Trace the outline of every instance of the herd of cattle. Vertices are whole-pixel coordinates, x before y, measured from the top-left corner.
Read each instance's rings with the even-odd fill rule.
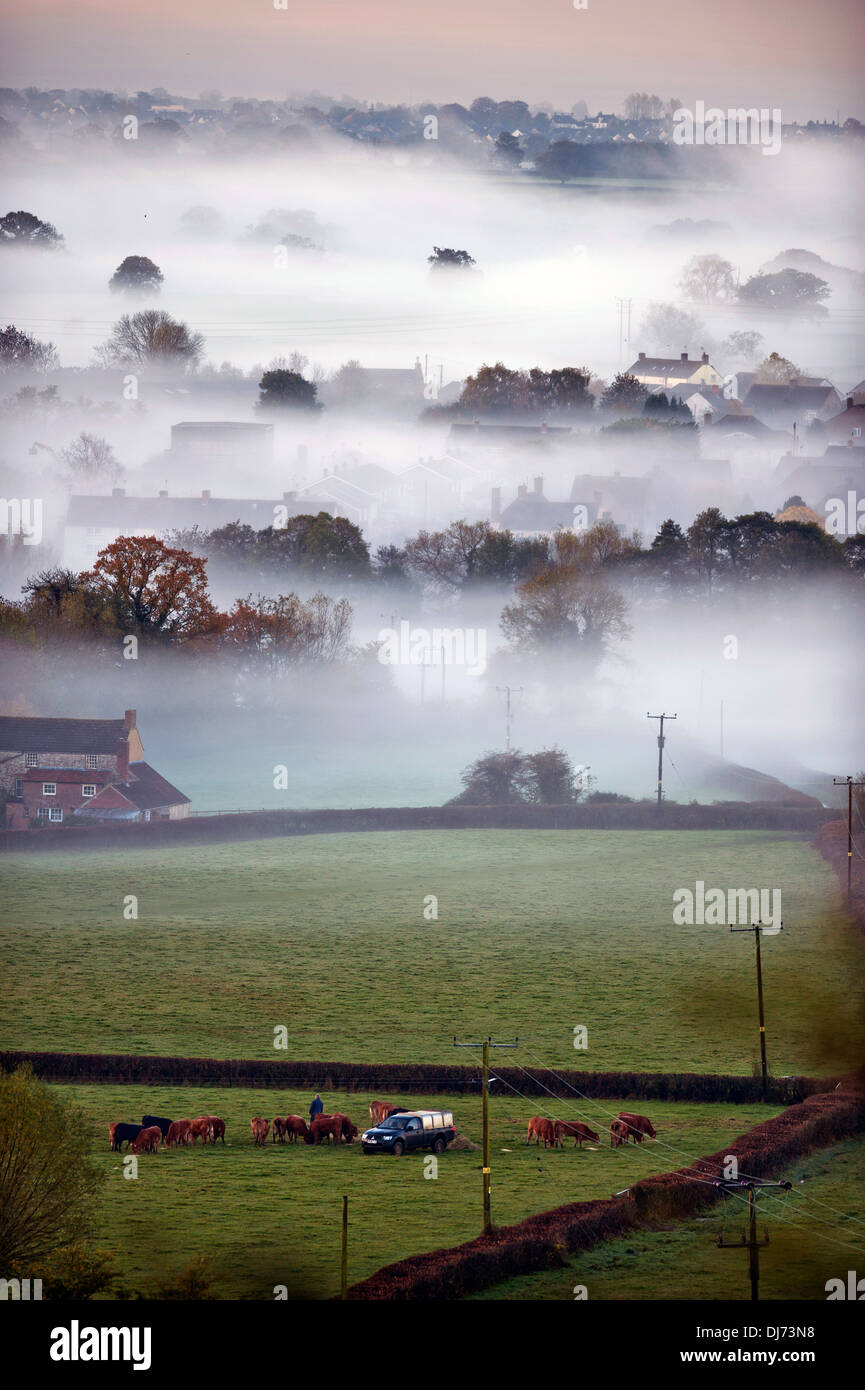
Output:
[[[170,1148],[195,1144],[200,1136],[203,1145],[225,1142],[225,1120],[215,1116],[203,1116],[173,1121],[163,1117],[144,1115],[141,1124],[116,1122],[109,1125],[110,1149],[118,1153],[128,1144],[134,1154],[157,1152],[161,1143]],[[257,1116],[250,1121],[254,1146],[266,1145],[270,1133],[272,1143],[294,1143],[301,1138],[305,1144],[352,1142],[358,1137],[358,1127],[345,1115],[340,1113],[328,1114],[320,1113],[308,1124],[301,1116],[274,1117],[272,1121]],[[372,1101],[369,1108],[372,1123],[378,1123],[392,1113],[401,1113],[402,1107],[383,1101]]]
[[[358,1129],[346,1115],[338,1113],[330,1114],[319,1113],[309,1124],[300,1116],[290,1114],[284,1118],[274,1117],[272,1124],[272,1143],[294,1143],[300,1138],[307,1144],[321,1144],[324,1140],[338,1144],[343,1141],[351,1144],[358,1135]],[[254,1144],[259,1146],[266,1145],[271,1124],[267,1118],[255,1117],[250,1121]]]
[[[174,1120],[145,1114],[140,1125],[118,1122],[109,1125],[110,1149],[120,1152],[125,1144],[130,1145],[132,1153],[156,1153],[162,1143],[167,1148],[194,1145],[200,1137],[203,1144],[225,1142],[226,1122],[216,1115]],[[352,1142],[358,1137],[358,1127],[345,1115],[320,1113],[308,1124],[301,1116],[274,1117],[272,1121],[258,1116],[250,1121],[254,1146],[265,1146],[270,1135],[272,1143],[296,1143],[299,1138],[306,1144]],[[573,1137],[575,1147],[585,1141],[599,1141],[600,1135],[583,1122],[555,1120],[534,1115],[529,1121],[526,1142],[553,1148],[564,1145],[565,1138]],[[656,1132],[648,1117],[630,1112],[621,1112],[610,1124],[610,1145],[617,1148],[631,1140],[636,1144],[647,1138],[656,1138]],[[372,1101],[369,1107],[371,1121],[377,1125],[392,1114],[401,1113],[403,1107],[384,1101]]]
[[[574,1137],[574,1146],[582,1147],[582,1141],[599,1141],[600,1135],[582,1122],[554,1120],[541,1116],[534,1116],[529,1120],[526,1144],[534,1139],[537,1146],[542,1142],[545,1147],[563,1146],[565,1137]],[[636,1144],[642,1142],[644,1138],[656,1138],[656,1131],[647,1117],[629,1112],[619,1112],[618,1117],[610,1123],[610,1145],[615,1148],[627,1143],[629,1138]]]
[[[216,1116],[203,1116],[175,1121],[162,1117],[144,1115],[141,1124],[116,1122],[109,1125],[110,1149],[119,1153],[125,1144],[129,1145],[133,1154],[157,1152],[161,1143],[170,1148],[186,1145],[194,1145],[200,1136],[203,1145],[216,1143],[218,1139],[225,1144],[226,1121]]]

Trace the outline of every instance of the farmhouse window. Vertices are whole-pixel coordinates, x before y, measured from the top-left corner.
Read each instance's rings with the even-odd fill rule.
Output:
[[[45,796],[52,796],[56,795],[56,782],[44,782],[42,785],[42,794]]]
[[[49,809],[50,808],[40,807],[37,810],[37,819],[48,819]]]
[[[39,763],[39,753],[25,753],[25,767],[32,768],[38,767]]]
[[[92,797],[96,795],[96,788],[95,784],[84,784],[82,787],[82,796],[86,798]]]
[[[15,798],[20,798],[23,794],[23,779],[19,778],[14,778],[14,787],[13,794]]]
[[[98,765],[98,759],[96,754],[87,754],[85,760],[85,765],[87,769],[96,769]]]
[[[53,822],[60,822],[63,818],[63,813],[62,808],[57,807],[49,808],[49,820]]]

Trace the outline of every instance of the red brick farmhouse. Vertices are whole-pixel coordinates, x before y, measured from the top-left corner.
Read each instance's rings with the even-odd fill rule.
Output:
[[[0,789],[6,796],[6,829],[25,830],[35,821],[46,821],[50,824],[91,822],[103,820],[146,821],[184,818],[189,812],[189,799],[145,762],[134,710],[127,710],[123,719],[79,719],[0,716]]]

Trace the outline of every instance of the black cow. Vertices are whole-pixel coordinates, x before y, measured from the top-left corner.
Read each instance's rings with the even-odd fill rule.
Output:
[[[118,1122],[109,1127],[111,1149],[116,1152],[122,1151],[123,1143],[131,1143],[135,1140],[142,1129],[142,1125]]]
[[[170,1119],[163,1118],[150,1115],[146,1115],[142,1117],[142,1127],[158,1126],[161,1132],[163,1141],[164,1142],[172,1122]]]

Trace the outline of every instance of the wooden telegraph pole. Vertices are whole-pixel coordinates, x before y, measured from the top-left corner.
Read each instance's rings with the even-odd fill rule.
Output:
[[[770,1242],[767,1231],[762,1240],[758,1240],[756,1209],[756,1189],[769,1188],[777,1188],[789,1191],[792,1185],[789,1181],[776,1182],[768,1180],[753,1179],[741,1180],[726,1180],[718,1180],[714,1186],[721,1188],[726,1192],[733,1192],[744,1190],[748,1191],[748,1234],[747,1239],[744,1233],[739,1241],[726,1242],[720,1234],[717,1239],[718,1248],[740,1248],[747,1247],[749,1252],[749,1276],[752,1302],[759,1302],[759,1246],[768,1246]]]
[[[849,911],[852,905],[852,870],[853,848],[852,814],[853,804],[853,787],[865,786],[865,781],[856,781],[849,776],[843,779],[833,778],[834,785],[846,785],[848,793],[848,819],[847,854],[847,906]]]
[[[483,1135],[482,1166],[483,1216],[483,1232],[487,1233],[492,1229],[491,1212],[491,1200],[489,1138],[489,1115],[488,1098],[489,1076],[489,1048],[517,1048],[519,1039],[506,1043],[495,1043],[489,1037],[480,1042],[459,1042],[455,1036],[453,1042],[454,1047],[465,1048],[482,1048],[482,1123]]]
[[[647,713],[647,718],[658,719],[660,723],[658,739],[658,769],[657,792],[657,807],[659,812],[662,804],[663,751],[665,741],[664,734],[664,719],[675,720],[678,715],[662,713],[658,715]]]
[[[753,932],[755,939],[755,953],[757,984],[760,1050],[761,1059],[762,1093],[762,1100],[767,1100],[768,1075],[762,973],[760,940],[763,926],[762,922],[758,922],[746,927],[730,927],[731,933],[742,932]],[[783,923],[779,923],[777,930],[783,930]]]

